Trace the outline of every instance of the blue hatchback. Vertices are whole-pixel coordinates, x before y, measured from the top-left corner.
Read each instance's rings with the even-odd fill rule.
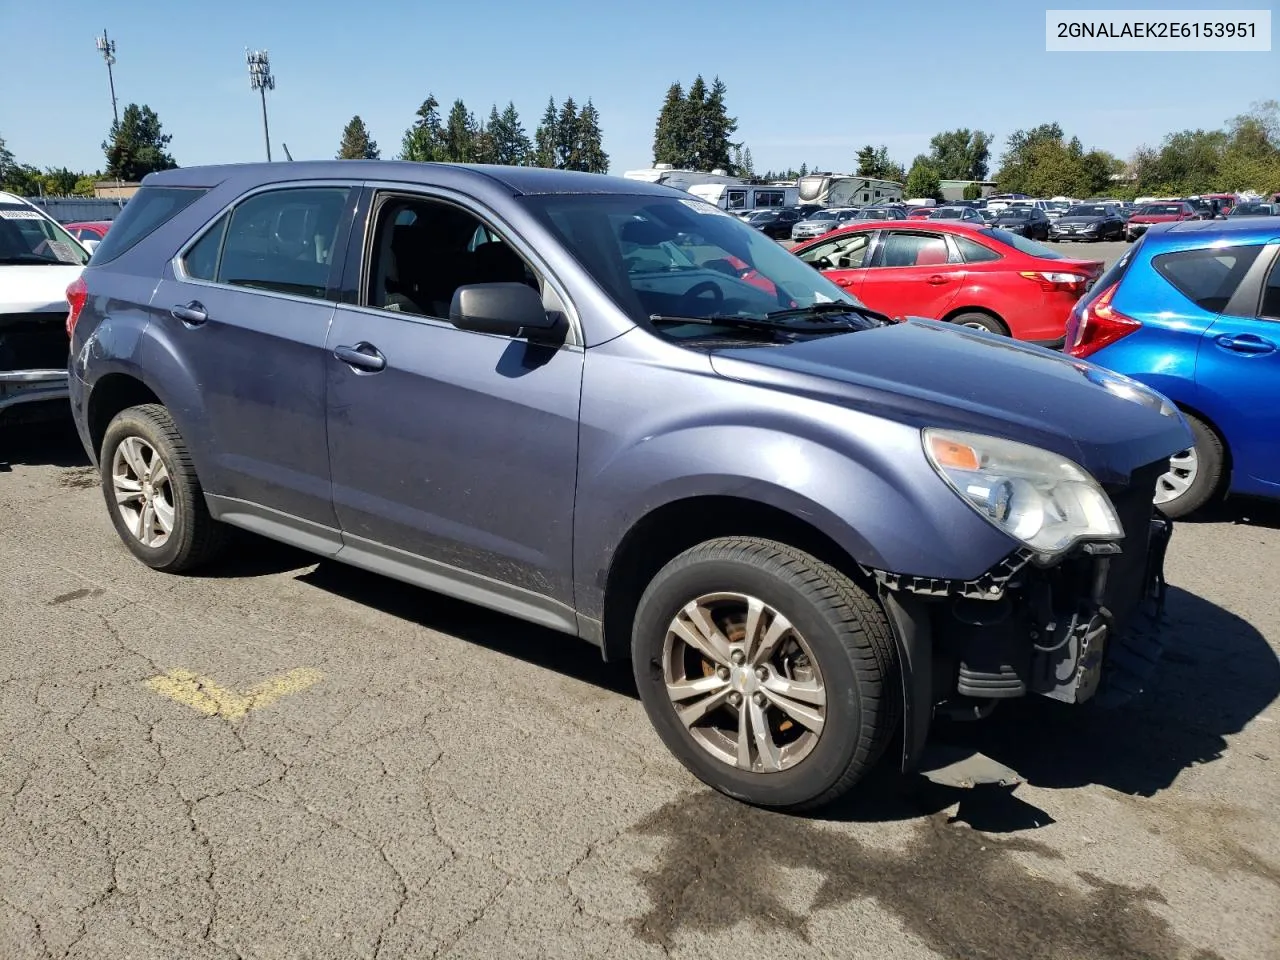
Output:
[[[1237,221],[1191,221],[1154,227],[1100,279],[1072,311],[1067,328],[1065,351],[1141,381],[1163,393],[1183,411],[1196,438],[1195,446],[1171,459],[1171,469],[1159,481],[1155,500],[1165,515],[1183,517],[1223,493],[1280,498],[1280,220],[1252,219]]]

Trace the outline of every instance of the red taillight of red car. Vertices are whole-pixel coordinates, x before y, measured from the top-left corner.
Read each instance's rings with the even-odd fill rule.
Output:
[[[1088,277],[1080,274],[1065,272],[1037,271],[1021,271],[1020,276],[1035,282],[1045,291],[1054,292],[1070,292],[1078,295],[1084,292]]]
[[[78,277],[67,287],[66,296],[69,306],[69,311],[66,323],[67,334],[69,338],[73,335],[74,329],[87,302],[87,287],[82,277]]]
[[[1084,358],[1132,333],[1141,327],[1141,323],[1115,309],[1111,304],[1118,285],[1114,283],[1088,305],[1074,309],[1068,321],[1065,338],[1064,352],[1073,357]]]

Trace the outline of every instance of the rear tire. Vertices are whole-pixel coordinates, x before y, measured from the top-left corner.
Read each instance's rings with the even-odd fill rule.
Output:
[[[1195,438],[1194,448],[1171,457],[1171,470],[1157,480],[1157,508],[1167,517],[1174,519],[1188,516],[1205,505],[1217,495],[1224,480],[1226,456],[1223,442],[1213,429],[1193,415],[1183,413]],[[1162,501],[1161,495],[1169,497]]]
[[[640,599],[633,627],[632,658],[636,682],[647,713],[663,742],[690,772],[712,788],[750,804],[798,811],[828,804],[851,788],[875,765],[898,726],[901,706],[896,647],[883,611],[872,597],[834,568],[790,546],[757,538],[723,538],[702,543],[677,556],[658,572]]]
[[[225,545],[229,529],[211,517],[185,442],[165,407],[158,404],[146,404],[127,408],[112,419],[105,432],[99,458],[102,487],[110,517],[125,546],[148,567],[173,574],[190,570],[214,558]]]
[[[983,330],[1001,336],[1009,336],[1009,331],[1001,321],[989,315],[977,312],[965,312],[957,315],[951,319],[951,323],[958,326]]]

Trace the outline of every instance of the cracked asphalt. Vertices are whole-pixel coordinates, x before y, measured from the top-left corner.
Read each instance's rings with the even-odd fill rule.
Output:
[[[1092,716],[1044,701],[1008,704],[986,721],[942,731],[938,742],[953,750],[976,749],[1022,773],[1024,785],[963,790],[885,775],[819,818],[795,818],[748,809],[703,789],[669,757],[649,728],[624,666],[602,666],[594,650],[568,638],[246,536],[230,560],[196,578],[149,572],[118,543],[92,472],[67,428],[0,433],[0,958],[209,958],[689,958],[747,957],[993,960],[1266,960],[1280,957],[1279,602],[1280,510],[1235,503],[1204,522],[1178,524],[1170,554],[1169,648],[1154,691],[1119,714]]]

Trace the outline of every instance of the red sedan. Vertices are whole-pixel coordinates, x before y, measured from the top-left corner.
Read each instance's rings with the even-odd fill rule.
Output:
[[[1125,235],[1128,242],[1132,242],[1145,233],[1152,224],[1198,219],[1199,215],[1191,204],[1185,201],[1148,203],[1136,209],[1127,222]]]
[[[88,241],[101,242],[111,225],[111,221],[88,221],[65,224],[65,229],[82,242]]]
[[[914,206],[909,209],[907,213],[907,219],[928,219],[939,208],[931,206]]]
[[[841,229],[792,248],[793,253],[822,272],[869,307],[894,317],[917,316],[951,322],[1045,345],[1061,344],[1069,311],[1103,271],[1103,262],[1068,258],[1036,242],[1008,232],[979,225],[930,220],[921,222],[872,222]]]

